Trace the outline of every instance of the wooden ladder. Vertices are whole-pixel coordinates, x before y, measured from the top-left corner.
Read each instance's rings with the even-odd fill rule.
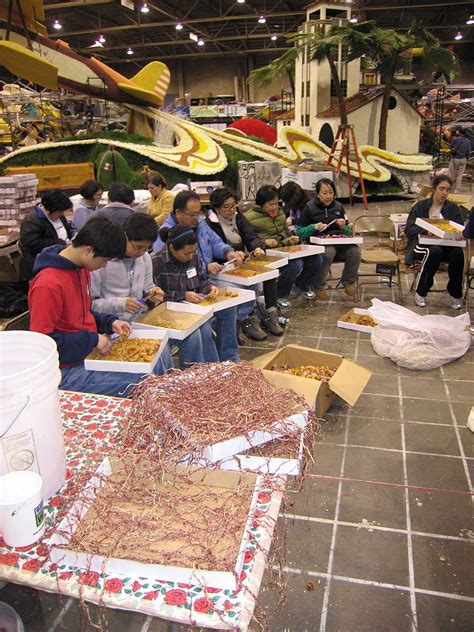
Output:
[[[337,133],[331,148],[331,152],[328,158],[327,165],[334,168],[335,174],[339,175],[344,163],[346,167],[348,183],[348,191],[351,207],[353,203],[352,190],[352,177],[350,167],[350,159],[351,145],[354,152],[357,165],[358,177],[362,194],[364,209],[368,210],[367,198],[364,181],[362,176],[362,172],[359,154],[353,125],[339,125]],[[334,161],[337,161],[335,168],[334,167]]]

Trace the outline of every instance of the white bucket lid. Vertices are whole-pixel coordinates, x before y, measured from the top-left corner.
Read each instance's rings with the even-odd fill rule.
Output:
[[[11,472],[0,477],[0,506],[12,506],[27,501],[39,492],[42,486],[42,479],[40,475],[35,472],[29,471],[18,471]]]

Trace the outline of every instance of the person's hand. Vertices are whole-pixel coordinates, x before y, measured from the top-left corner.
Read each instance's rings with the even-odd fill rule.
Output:
[[[324,231],[327,226],[327,224],[320,222],[316,224],[315,223],[314,227],[316,231]]]
[[[256,257],[261,257],[265,256],[265,252],[263,249],[258,247],[259,248],[255,248],[255,249],[252,253],[253,256]]]
[[[159,287],[155,287],[148,291],[146,295],[146,299],[151,301],[156,304],[162,303],[164,299],[164,291]]]
[[[219,293],[219,288],[216,286],[211,286],[211,288],[208,294],[208,298],[211,299],[217,298],[217,297]]]
[[[292,227],[293,225],[293,223],[291,217],[287,217],[286,219],[286,223],[287,227]]]
[[[135,298],[133,297],[129,297],[126,299],[125,306],[125,312],[132,314],[134,314],[140,310],[143,306],[143,304]]]
[[[222,270],[222,266],[219,263],[215,262],[210,262],[207,267],[209,274],[216,275]]]
[[[116,319],[112,324],[112,328],[113,332],[122,336],[127,339],[132,332],[132,326],[128,322],[121,320]]]
[[[197,293],[192,291],[189,291],[185,293],[185,300],[191,303],[197,304],[201,302],[204,298],[198,294]]]
[[[277,240],[273,239],[265,239],[265,242],[268,247],[272,248],[276,248],[278,245],[278,244]]]
[[[339,227],[343,227],[347,224],[346,223],[345,219],[341,218],[342,219],[337,219],[336,223]]]
[[[227,260],[232,261],[234,261],[238,266],[242,264],[245,258],[245,253],[242,251],[230,251],[227,255]]]
[[[96,346],[97,351],[102,355],[103,355],[107,354],[110,349],[111,345],[111,344],[108,338],[103,334],[98,334],[98,343]]]
[[[298,236],[292,236],[288,239],[288,243],[291,245],[295,245],[299,243],[299,241],[300,241]]]

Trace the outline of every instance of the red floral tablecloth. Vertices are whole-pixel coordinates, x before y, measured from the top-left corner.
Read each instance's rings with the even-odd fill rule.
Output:
[[[260,492],[238,591],[189,585],[159,580],[150,581],[135,577],[114,577],[92,571],[82,571],[62,564],[58,565],[50,561],[48,542],[64,501],[73,484],[75,473],[99,463],[117,445],[118,423],[121,407],[129,405],[126,400],[92,395],[62,392],[61,401],[67,460],[67,480],[62,489],[45,504],[47,525],[44,538],[31,548],[11,549],[0,540],[0,578],[50,592],[56,592],[80,598],[109,607],[136,611],[172,621],[218,629],[231,629],[246,630],[253,612],[265,566],[265,558],[271,542],[269,525],[274,524],[281,504],[284,480],[277,477],[269,477],[264,491]]]

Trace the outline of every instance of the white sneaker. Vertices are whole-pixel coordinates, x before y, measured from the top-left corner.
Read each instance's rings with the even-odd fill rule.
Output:
[[[426,307],[427,304],[426,297],[421,296],[417,293],[415,293],[415,304],[419,307]]]
[[[461,298],[458,299],[458,298],[451,297],[451,305],[450,305],[452,309],[457,309],[455,310],[462,309],[464,306],[463,299]]]

